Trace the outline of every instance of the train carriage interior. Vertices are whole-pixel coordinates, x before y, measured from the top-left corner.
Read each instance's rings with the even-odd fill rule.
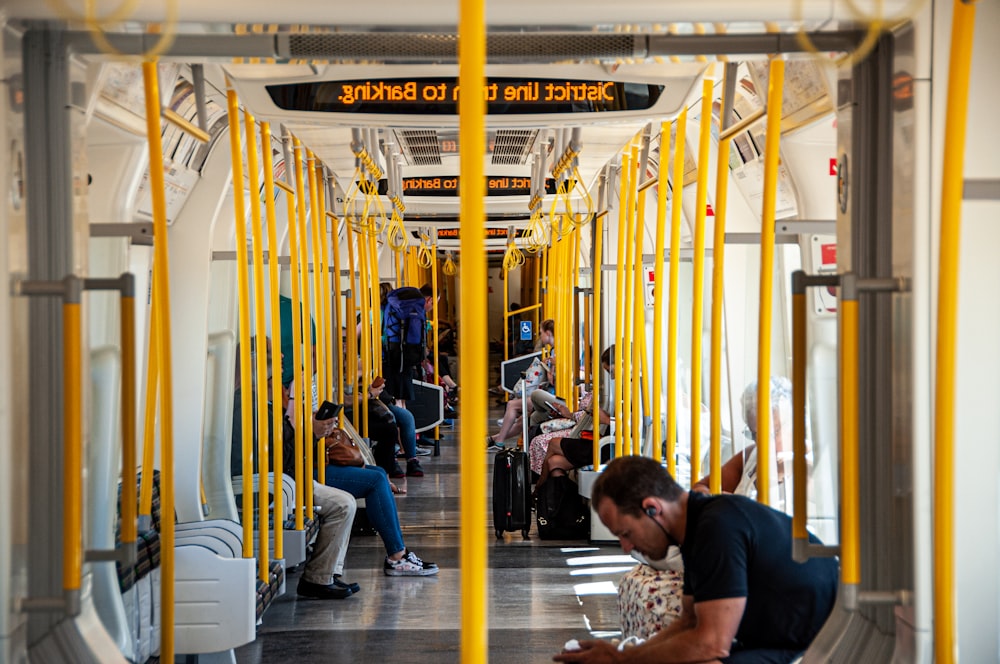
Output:
[[[686,490],[742,493],[781,513],[795,564],[821,560],[837,568],[836,602],[821,629],[786,662],[1000,663],[1000,446],[1000,349],[989,331],[1000,328],[1000,131],[992,112],[999,105],[1000,3],[996,0],[799,0],[670,2],[387,1],[381,4],[246,1],[4,0],[0,4],[2,237],[0,311],[0,662],[549,662],[573,641],[604,640],[627,649],[682,617],[680,571],[629,555],[628,537],[608,526],[589,497],[612,457],[652,457]],[[325,582],[310,581],[320,560],[332,560],[332,532],[346,549]],[[332,486],[354,515],[333,528]],[[725,484],[731,457],[745,470],[738,488]],[[368,469],[334,457],[338,444]]]

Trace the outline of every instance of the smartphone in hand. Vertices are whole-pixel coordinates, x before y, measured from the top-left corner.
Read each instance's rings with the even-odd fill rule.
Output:
[[[316,419],[323,421],[328,420],[339,415],[339,414],[343,408],[343,404],[334,404],[329,401],[324,401],[320,406],[316,414]]]

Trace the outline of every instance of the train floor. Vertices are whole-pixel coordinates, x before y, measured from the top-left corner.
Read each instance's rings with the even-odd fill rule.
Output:
[[[344,600],[315,600],[298,598],[294,592],[300,573],[290,572],[286,591],[266,612],[255,641],[235,651],[239,664],[260,664],[298,662],[405,662],[409,664],[460,662],[462,593],[459,563],[460,545],[458,444],[473,444],[483,449],[482,479],[492,495],[492,453],[486,450],[485,441],[462,441],[460,417],[453,428],[442,428],[441,456],[420,457],[426,476],[395,481],[408,491],[396,499],[406,546],[441,569],[434,577],[387,577],[381,572],[385,551],[378,536],[353,536],[347,558],[343,580],[359,583],[362,592]],[[517,532],[495,539],[490,504],[486,505],[487,521],[488,612],[489,661],[496,663],[546,662],[571,638],[613,637],[620,632],[615,585],[623,572],[635,565],[616,545],[591,545],[586,542],[539,541],[534,523],[528,541]],[[503,411],[492,405],[490,431]]]

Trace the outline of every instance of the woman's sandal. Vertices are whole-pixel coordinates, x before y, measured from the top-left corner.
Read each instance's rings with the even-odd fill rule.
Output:
[[[390,487],[393,494],[396,495],[405,494],[407,489],[401,488],[390,481]]]

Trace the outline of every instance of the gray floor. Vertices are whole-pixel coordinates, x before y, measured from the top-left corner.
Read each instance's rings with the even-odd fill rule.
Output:
[[[420,578],[389,578],[382,574],[384,550],[377,535],[352,538],[344,578],[361,584],[362,593],[341,601],[303,600],[294,595],[298,572],[290,572],[287,593],[275,601],[266,613],[255,641],[237,650],[236,657],[241,664],[304,662],[459,662],[461,603],[459,556],[459,482],[457,446],[462,430],[458,427],[442,431],[441,457],[422,457],[426,477],[396,481],[407,487],[407,494],[396,497],[406,545],[425,559],[439,563],[440,576]],[[528,542],[518,533],[507,533],[503,540],[495,540],[490,513],[488,545],[489,587],[489,661],[497,663],[548,662],[568,639],[615,636],[619,629],[615,585],[622,573],[635,564],[614,545],[592,546],[585,542],[541,542],[533,528]],[[482,477],[491,491],[492,453],[483,451]],[[486,448],[480,441],[463,441]],[[494,419],[502,413],[490,411]]]

